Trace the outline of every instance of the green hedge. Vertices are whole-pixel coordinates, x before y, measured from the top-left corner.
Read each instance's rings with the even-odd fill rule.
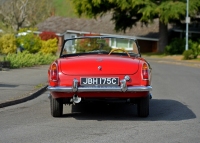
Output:
[[[165,50],[165,54],[174,55],[178,54],[178,55],[182,54],[183,55],[185,60],[192,59],[196,59],[200,53],[200,40],[198,41],[193,41],[189,39],[188,44],[189,49],[186,52],[185,50],[186,40],[184,39],[174,38],[176,39],[173,39],[171,43],[167,46],[166,46]]]
[[[169,55],[182,54],[184,52],[185,48],[185,40],[184,39],[174,38],[171,43],[167,46],[166,45],[165,52],[168,56],[169,53]]]
[[[195,42],[189,41],[189,50],[185,51],[184,51],[183,55],[185,60],[193,59],[197,59],[197,58],[200,53],[200,40],[199,42]]]
[[[57,57],[55,55],[49,54],[44,54],[40,52],[41,53],[32,54],[27,51],[24,51],[24,52],[16,54],[8,54],[5,58],[6,61],[10,61],[11,65],[11,68],[15,68],[30,67],[38,65],[44,65],[52,63]]]

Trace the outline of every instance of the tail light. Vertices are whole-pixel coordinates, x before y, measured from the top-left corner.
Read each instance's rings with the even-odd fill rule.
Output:
[[[142,67],[142,76],[143,80],[149,80],[149,68],[147,64],[148,63],[144,63]]]
[[[58,79],[58,68],[56,63],[54,63],[51,65],[50,74],[50,79],[53,81],[57,81]]]

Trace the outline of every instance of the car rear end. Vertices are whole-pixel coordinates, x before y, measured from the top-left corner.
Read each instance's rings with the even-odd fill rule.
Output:
[[[92,54],[61,57],[50,65],[48,73],[49,84],[48,89],[50,92],[50,96],[51,102],[55,102],[56,104],[51,103],[52,113],[53,116],[61,116],[62,112],[60,108],[63,108],[61,104],[71,104],[84,102],[102,100],[100,101],[113,100],[124,101],[136,104],[138,105],[138,115],[142,117],[148,116],[149,112],[149,105],[150,91],[152,90],[151,83],[151,67],[145,60],[140,57],[136,56],[120,56],[117,52],[117,55],[107,54],[92,53]]]

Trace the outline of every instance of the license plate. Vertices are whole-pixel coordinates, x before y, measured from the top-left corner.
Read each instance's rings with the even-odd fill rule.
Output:
[[[116,77],[112,78],[114,77],[110,78],[81,78],[81,85],[119,85],[119,78],[114,78]]]

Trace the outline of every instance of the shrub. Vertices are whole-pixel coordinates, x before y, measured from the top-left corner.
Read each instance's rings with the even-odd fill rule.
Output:
[[[186,52],[186,49],[183,53],[183,55],[185,60],[194,59],[193,51],[190,49],[188,50]]]
[[[185,53],[183,53],[184,59],[188,60],[186,59],[196,59],[200,53],[200,44],[197,42],[192,42],[190,39],[188,45],[189,43],[189,50],[183,52]]]
[[[39,36],[40,36],[42,40],[47,41],[47,40],[56,38],[58,41],[58,36],[53,32],[47,31],[42,32]]]
[[[174,38],[171,43],[167,46],[166,45],[165,52],[167,54],[173,55],[178,54],[182,54],[184,52],[185,48],[185,40],[184,39]]]
[[[50,39],[46,41],[42,41],[42,46],[40,51],[45,54],[45,53],[54,54],[55,55],[58,49],[57,40],[55,37],[54,39]]]
[[[23,32],[21,33],[31,31],[35,31],[39,30],[35,27],[30,27],[32,28],[20,28],[18,32],[20,33]]]
[[[189,45],[191,45],[191,50],[193,51],[194,59],[196,59],[200,53],[200,43],[196,42],[193,42]]]
[[[42,45],[40,37],[31,32],[32,33],[28,33],[25,35],[19,36],[17,39],[17,45],[20,46],[20,44],[23,48],[31,53],[35,53],[39,52],[39,49],[40,51]]]
[[[93,39],[81,39],[78,41],[76,46],[75,47],[76,51],[79,52],[83,52],[92,51],[99,50],[99,40],[95,38]],[[104,43],[104,50],[109,50],[110,52],[111,48],[112,47],[108,47],[110,46],[105,42],[107,41],[101,41],[103,45]]]
[[[49,64],[57,58],[57,57],[51,54],[45,54],[41,53],[41,52],[36,54],[32,54],[27,51],[22,52],[17,54],[9,54],[5,57],[6,61],[10,61],[11,65],[11,68],[15,68],[30,67],[37,65],[42,65]]]
[[[38,63],[38,65],[44,65],[52,63],[56,58],[57,60],[57,56],[55,55],[49,54],[51,53],[44,54],[40,52],[38,53],[37,53],[35,58],[37,59]]]
[[[16,39],[14,35],[15,34],[7,34],[3,35],[0,39],[0,53],[4,54],[15,53],[16,53],[17,46],[16,45]]]

